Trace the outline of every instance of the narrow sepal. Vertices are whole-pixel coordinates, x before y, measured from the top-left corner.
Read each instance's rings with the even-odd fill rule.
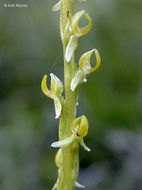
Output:
[[[97,70],[100,65],[101,61],[99,53],[96,49],[94,49],[90,51],[83,54],[80,59],[79,62],[80,67],[84,72],[84,73],[88,74],[87,73],[95,72],[93,71]],[[95,66],[91,68],[90,60],[91,56],[93,53],[93,51],[96,57],[96,64]]]
[[[74,135],[71,135],[70,137],[63,139],[65,140],[55,142],[50,145],[53,147],[57,147],[55,148],[61,147],[65,147],[69,145],[73,142],[75,138],[74,139]]]
[[[77,47],[77,39],[75,35],[71,35],[71,36],[67,45],[65,53],[65,58],[68,63],[70,61],[73,54]]]
[[[60,10],[61,4],[61,0],[55,4],[52,9],[52,11],[56,11]]]
[[[86,146],[83,140],[83,137],[80,142],[80,144],[86,151],[90,152],[91,151],[89,147]]]
[[[85,188],[85,186],[77,182],[75,182],[75,187],[81,188]]]
[[[55,183],[52,189],[52,190],[56,190],[57,188],[57,183]]]
[[[55,113],[56,114],[55,119],[59,118],[59,115],[60,117],[62,107],[60,101],[58,100],[60,99],[56,97],[55,99],[54,97],[54,101]]]
[[[87,34],[91,28],[92,24],[91,19],[87,13],[83,10],[78,12],[73,16],[72,21],[72,30],[73,32],[77,37]],[[79,21],[82,16],[83,16],[87,19],[88,23],[86,26],[80,28],[78,24]]]
[[[84,75],[83,71],[80,70],[79,69],[73,78],[71,82],[71,90],[74,91],[79,84],[83,83],[84,79]]]

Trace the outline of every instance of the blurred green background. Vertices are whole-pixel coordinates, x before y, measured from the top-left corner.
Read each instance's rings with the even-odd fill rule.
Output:
[[[78,115],[84,114],[88,117],[90,125],[88,136],[84,139],[86,143],[92,150],[89,154],[80,147],[80,170],[78,181],[86,186],[86,190],[142,190],[142,78],[142,4],[142,0],[88,0],[87,3],[80,3],[76,1],[76,8],[75,12],[84,9],[91,16],[93,25],[91,31],[85,36],[79,39],[79,46],[76,52],[76,63],[83,53],[95,47],[99,50],[101,56],[102,62],[101,68],[88,77],[88,82],[81,86],[79,93],[79,98]],[[58,120],[53,119],[55,116],[53,102],[42,94],[40,87],[41,80],[44,74],[49,74],[52,72],[56,75],[63,81],[63,65],[62,48],[59,31],[59,13],[54,13],[50,10],[56,1],[54,0],[2,0],[0,3],[0,190],[50,190],[57,178],[57,169],[54,163],[54,157],[57,150],[50,147],[51,143],[57,140]],[[28,4],[28,8],[3,8],[5,2],[14,3],[19,2]]]

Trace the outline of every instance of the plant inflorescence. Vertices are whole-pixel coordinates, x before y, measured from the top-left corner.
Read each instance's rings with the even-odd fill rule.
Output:
[[[46,84],[47,75],[44,76],[42,81],[41,86],[43,93],[54,101],[55,111],[55,118],[58,119],[59,117],[59,141],[52,143],[51,147],[55,147],[59,148],[55,157],[55,163],[58,168],[58,178],[52,190],[74,190],[74,186],[84,188],[84,186],[75,181],[78,175],[79,167],[79,158],[78,154],[79,144],[87,151],[91,151],[85,144],[83,138],[87,135],[89,126],[87,117],[83,115],[76,118],[76,113],[77,99],[78,89],[80,85],[87,81],[87,76],[91,73],[98,69],[100,65],[100,56],[97,50],[93,49],[85,53],[81,56],[79,60],[78,65],[75,64],[75,58],[74,54],[78,46],[78,38],[88,33],[91,28],[92,23],[91,19],[87,13],[83,9],[75,14],[74,13],[74,0],[61,0],[53,7],[52,11],[56,11],[60,10],[60,33],[63,46],[64,64],[64,87],[59,78],[52,73],[50,74],[51,78],[51,83],[49,90]],[[83,27],[78,26],[79,21],[83,16],[88,20],[88,24]],[[94,67],[91,67],[90,60],[93,53],[95,54],[96,58],[96,63]],[[65,98],[62,94],[63,90],[65,90]]]

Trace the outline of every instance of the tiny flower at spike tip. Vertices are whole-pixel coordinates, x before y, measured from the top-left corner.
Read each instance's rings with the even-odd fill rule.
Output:
[[[78,90],[80,85],[87,81],[87,76],[91,73],[95,71],[99,68],[101,63],[101,59],[99,53],[97,49],[93,49],[83,54],[80,58],[77,65],[75,58],[75,52],[78,46],[78,40],[89,32],[92,26],[92,22],[90,17],[84,9],[74,14],[74,4],[76,0],[60,0],[53,6],[52,11],[60,11],[60,35],[63,48],[64,72],[64,86],[60,79],[52,73],[50,75],[51,78],[50,89],[47,86],[47,75],[44,75],[41,84],[41,88],[43,93],[54,101],[55,113],[55,119],[59,119],[59,140],[51,144],[52,147],[59,148],[56,154],[55,159],[55,163],[58,169],[58,177],[55,184],[51,190],[74,190],[75,187],[82,188],[86,187],[76,181],[79,171],[79,149],[80,145],[88,152],[91,150],[84,144],[84,139],[88,133],[89,125],[87,117],[83,115],[79,117],[76,117],[76,110],[78,98]],[[79,24],[80,20],[84,17],[88,23],[84,26],[82,28]],[[92,55],[95,55],[96,61],[94,67],[90,64]],[[78,0],[81,2],[85,2],[87,0]],[[64,94],[62,94],[64,89]]]

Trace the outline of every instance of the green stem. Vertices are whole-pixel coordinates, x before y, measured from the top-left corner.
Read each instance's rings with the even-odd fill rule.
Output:
[[[64,31],[67,21],[69,17],[69,15],[73,15],[74,9],[74,0],[61,0],[61,4],[60,17],[60,29],[61,39],[64,34]]]
[[[62,112],[62,115],[60,119],[59,126],[59,140],[63,140],[65,138],[69,137],[72,133],[70,128],[71,122],[75,119],[76,113],[76,106],[77,92],[72,92],[70,88],[70,84],[72,79],[75,72],[75,67],[74,56],[72,56],[71,62],[67,63],[64,57],[64,76],[65,96],[65,101]],[[62,178],[63,178],[59,183],[57,189],[60,190],[74,190],[74,180],[72,172],[74,165],[74,160],[76,155],[78,155],[78,146],[74,146],[74,148],[71,144],[70,146],[63,148],[62,147],[63,159],[63,163]],[[66,46],[63,39],[65,39],[64,32],[65,26],[68,20],[69,15],[71,16],[73,15],[74,7],[74,0],[61,0],[60,22],[60,32],[63,44],[63,54],[65,54],[65,50]]]

